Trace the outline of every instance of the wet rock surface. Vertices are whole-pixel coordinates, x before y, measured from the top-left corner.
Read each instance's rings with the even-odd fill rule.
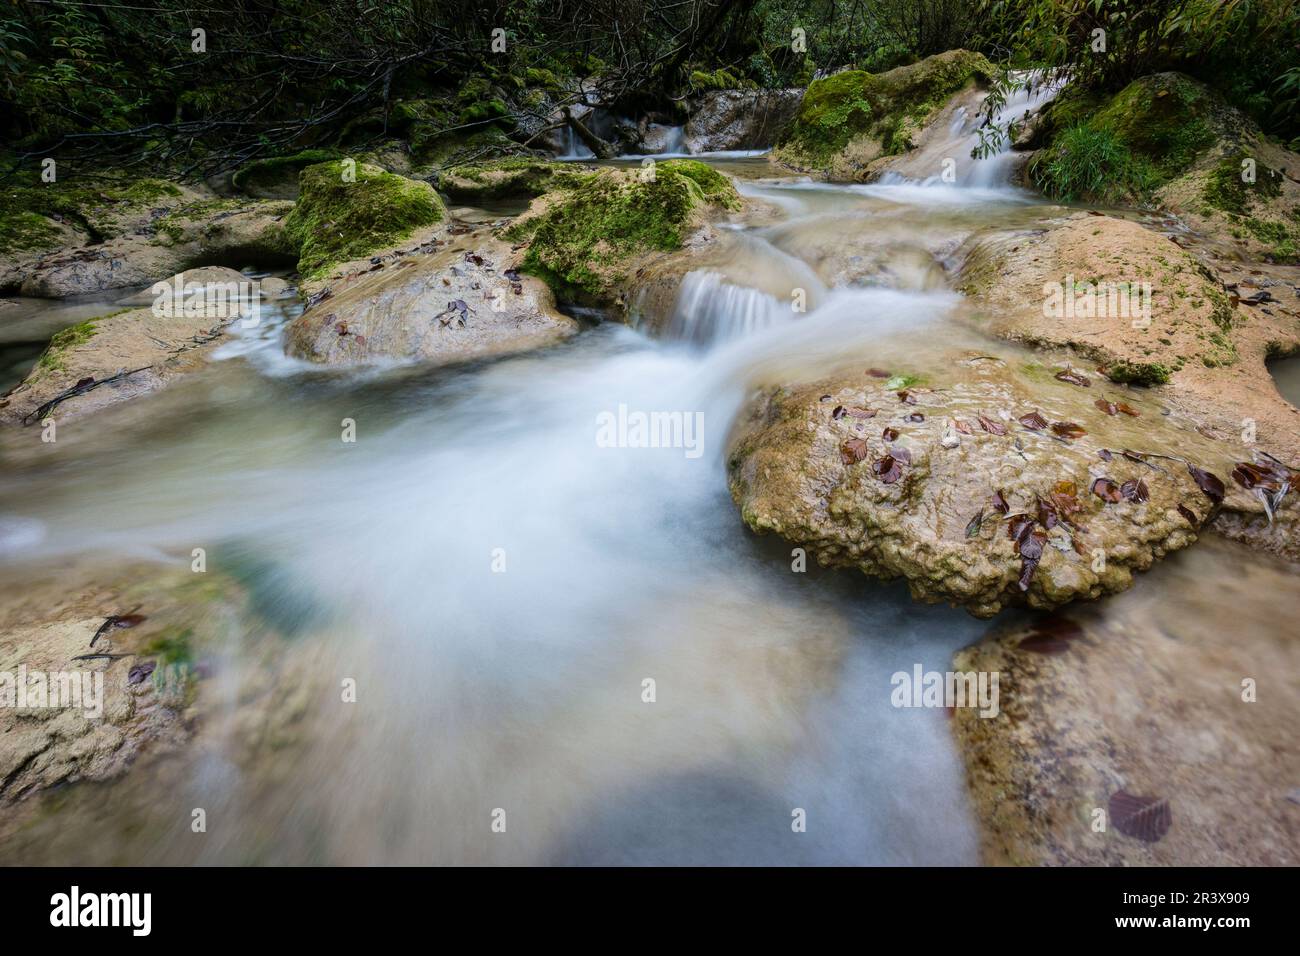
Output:
[[[451,362],[551,345],[577,332],[579,323],[557,311],[551,291],[537,278],[521,274],[510,264],[519,258],[509,245],[493,237],[490,227],[458,226],[456,234],[444,233],[414,247],[399,249],[370,265],[316,287],[315,302],[286,330],[287,353],[328,365],[389,361]]]
[[[949,368],[929,370],[920,385],[866,375],[771,390],[762,397],[741,426],[728,458],[731,491],[747,524],[756,531],[778,533],[825,565],[857,568],[874,577],[905,577],[915,598],[961,605],[982,617],[1019,602],[1047,609],[1126,589],[1137,571],[1192,542],[1218,502],[1201,490],[1190,466],[1223,477],[1222,507],[1255,515],[1262,511],[1260,500],[1228,480],[1236,449],[1198,433],[1192,420],[1163,415],[1160,406],[1077,368],[1044,366],[1029,359],[972,354],[953,357]]]
[[[57,298],[154,283],[192,266],[230,260],[242,265],[249,262],[292,261],[293,256],[283,237],[282,220],[292,207],[291,203],[212,200],[181,207],[139,226],[139,231],[109,239],[103,243],[74,247],[44,256],[22,277],[20,293],[33,297]]]
[[[125,308],[81,323],[56,334],[25,380],[0,400],[0,423],[21,426],[40,426],[48,418],[58,423],[160,389],[177,377],[200,368],[232,322],[246,320],[242,296],[256,294],[241,273],[220,266],[182,272],[168,281],[170,309],[155,309],[153,295],[144,296],[151,304]],[[176,301],[173,290],[189,286],[193,294]]]
[[[1124,595],[1061,615],[1015,625],[955,655],[957,672],[999,672],[1000,715],[983,719],[970,707],[955,707],[951,718],[980,826],[983,863],[998,865],[1295,865],[1300,862],[1300,811],[1287,770],[1300,764],[1295,725],[1300,718],[1300,644],[1284,621],[1300,597],[1293,565],[1243,560],[1242,547],[1214,536],[1168,561]]]
[[[1170,238],[1132,221],[1106,216],[1079,214],[1049,223],[1042,229],[979,238],[968,246],[958,282],[979,303],[981,326],[992,333],[1059,355],[1071,355],[1113,379],[1149,388],[1156,400],[1196,421],[1199,430],[1232,446],[1239,459],[1249,461],[1262,452],[1295,468],[1300,447],[1300,412],[1278,395],[1265,364],[1268,357],[1300,348],[1300,293],[1282,278],[1286,267],[1237,263],[1185,251]],[[1299,555],[1291,508],[1285,508],[1272,523],[1225,514],[1222,527],[1288,555]],[[1149,284],[1149,308],[1146,313],[1118,307],[1120,296],[1134,304]],[[1075,298],[1075,307],[1065,310],[1062,295]]]
[[[684,142],[689,153],[766,148],[776,141],[797,114],[803,97],[803,89],[793,89],[755,91],[737,90],[710,91],[699,98],[684,131]]]

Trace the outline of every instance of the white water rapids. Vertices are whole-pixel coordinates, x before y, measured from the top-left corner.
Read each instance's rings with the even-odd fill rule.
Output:
[[[222,362],[153,396],[61,427],[58,448],[0,477],[10,546],[0,559],[7,587],[54,572],[72,559],[185,565],[201,545],[213,568],[238,574],[269,621],[289,622],[283,650],[300,662],[308,699],[300,729],[273,760],[242,758],[237,745],[244,692],[264,680],[245,625],[236,626],[199,692],[211,703],[203,730],[190,747],[108,784],[75,788],[58,811],[34,814],[11,840],[33,859],[73,863],[668,863],[974,864],[977,843],[944,710],[892,708],[890,676],[897,671],[949,669],[952,654],[988,627],[958,611],[914,604],[901,584],[883,585],[850,573],[792,572],[791,546],[747,533],[728,494],[723,456],[732,421],[755,386],[870,365],[916,367],[927,341],[951,340],[955,303],[925,239],[995,217],[1030,216],[1024,197],[1004,191],[960,196],[947,187],[818,187],[796,182],[757,182],[744,189],[787,210],[781,222],[740,235],[730,265],[688,277],[664,338],[606,324],[546,352],[445,370],[321,371],[282,359],[277,328],[268,326],[224,347]],[[692,459],[679,448],[599,447],[597,419],[618,408],[703,414],[703,455]],[[188,821],[198,805],[218,824],[194,840]],[[808,314],[793,314],[788,289],[798,283],[809,291]],[[832,251],[865,278],[840,282]],[[357,680],[357,703],[338,701],[341,679]],[[342,419],[356,420],[357,442],[340,442]],[[505,834],[490,829],[496,809],[509,818]],[[850,236],[871,237],[859,252],[844,252]],[[806,813],[806,833],[791,829],[796,810]],[[655,681],[656,701],[643,701],[644,680]]]

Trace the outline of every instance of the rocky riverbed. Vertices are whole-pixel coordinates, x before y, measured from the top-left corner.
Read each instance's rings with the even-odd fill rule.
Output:
[[[89,862],[414,862],[680,862],[690,860],[917,863],[1293,863],[1300,820],[1294,795],[1297,652],[1281,621],[1294,602],[1300,411],[1276,390],[1267,363],[1300,351],[1300,276],[1290,238],[1297,158],[1216,102],[1203,137],[1148,203],[1066,204],[1045,199],[1073,100],[1052,87],[1018,99],[1034,130],[979,160],[969,153],[993,73],[983,56],[955,51],[880,75],[849,70],[753,104],[747,91],[701,97],[679,145],[699,151],[777,146],[769,155],[560,162],[549,156],[313,155],[241,169],[227,185],[126,181],[84,197],[77,216],[21,211],[36,238],[8,259],[0,283],[29,312],[35,300],[102,302],[53,335],[0,403],[7,511],[0,527],[6,666],[102,673],[108,707],[100,718],[9,710],[0,740],[0,842],[32,854]],[[1000,714],[890,707],[890,676],[913,667],[1001,675]],[[1162,74],[1097,107],[1099,125],[1129,111],[1208,110],[1208,93]],[[732,813],[667,842],[645,795],[669,811],[707,796]],[[511,845],[467,837],[452,821],[502,805],[527,832]],[[249,821],[199,850],[185,843],[189,803]],[[763,835],[812,803],[833,832],[788,847]],[[624,130],[593,111],[588,125],[652,155],[670,141],[648,121]],[[1270,177],[1238,189],[1219,169],[1254,144]],[[432,813],[436,823],[398,846],[385,837]],[[432,728],[444,729],[436,758],[411,759]],[[575,807],[597,814],[596,836],[572,825]],[[154,807],[149,794],[183,779],[184,790]],[[292,813],[310,825],[287,836],[276,823]],[[77,585],[51,596],[51,573]]]

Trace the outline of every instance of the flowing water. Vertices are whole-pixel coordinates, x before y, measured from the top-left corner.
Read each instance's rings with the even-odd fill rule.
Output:
[[[847,573],[793,572],[791,547],[746,532],[727,493],[724,458],[730,424],[755,385],[870,365],[924,365],[929,345],[962,335],[944,265],[963,235],[994,222],[1017,227],[1060,212],[1011,190],[906,183],[846,188],[759,177],[759,161],[743,160],[743,190],[782,211],[777,221],[736,233],[717,265],[689,276],[660,336],[606,323],[546,352],[440,370],[324,371],[283,358],[278,330],[291,311],[223,346],[212,366],[157,394],[61,427],[56,447],[7,446],[0,575],[14,594],[73,567],[186,569],[193,547],[207,548],[209,573],[238,578],[259,612],[232,625],[199,686],[205,714],[196,740],[164,759],[143,760],[117,782],[81,784],[30,800],[0,830],[0,853],[41,863],[670,863],[968,864],[977,862],[976,835],[944,711],[890,707],[890,676],[897,671],[950,669],[951,655],[991,627],[956,610],[914,604],[904,589]],[[601,447],[596,422],[619,408],[703,415],[695,448]],[[792,287],[808,291],[808,313],[789,308]],[[249,751],[250,727],[281,742]],[[192,808],[206,809],[207,833],[190,832]],[[340,441],[342,419],[355,420],[357,441]],[[357,701],[341,701],[343,680],[356,680]],[[806,812],[807,832],[791,829],[796,809]],[[269,693],[270,705],[251,710],[255,690]],[[268,677],[277,655],[293,663]]]

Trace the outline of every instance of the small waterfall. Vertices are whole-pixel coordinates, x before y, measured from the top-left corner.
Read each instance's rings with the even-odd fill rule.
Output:
[[[988,93],[971,93],[949,106],[950,115],[941,127],[938,122],[918,148],[898,161],[878,182],[883,185],[955,186],[979,189],[1000,189],[1009,185],[1014,171],[1022,158],[1011,150],[1011,138],[1004,129],[1009,122],[1022,120],[1049,102],[1061,90],[1061,81],[1055,79],[1033,83],[1028,73],[1015,74],[1025,85],[1012,91],[1004,105],[992,116],[992,126],[1000,131],[992,152],[978,159],[971,154],[981,144],[980,131],[984,124],[983,106]]]
[[[720,273],[709,270],[697,270],[687,274],[683,279],[673,313],[664,331],[665,338],[701,345],[707,345],[744,336],[796,317],[790,305],[765,292],[731,283]]]
[[[572,127],[565,125],[563,132],[564,153],[556,158],[562,160],[581,160],[595,158],[595,153],[586,146],[577,136]]]

